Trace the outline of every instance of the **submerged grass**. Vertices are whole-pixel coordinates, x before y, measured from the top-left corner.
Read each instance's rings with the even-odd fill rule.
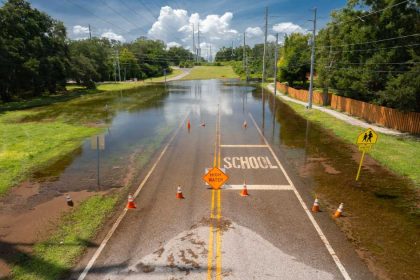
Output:
[[[420,155],[420,141],[414,137],[402,136],[394,136],[378,133],[378,140],[372,149],[368,154],[384,166],[398,174],[410,178],[416,185],[420,189],[420,157],[413,155]],[[349,143],[356,145],[356,139],[359,134],[367,129],[351,125],[328,114],[315,109],[311,110],[307,110],[304,106],[282,99],[282,101],[289,105],[295,111],[300,115],[330,130],[335,134]]]
[[[226,79],[239,78],[239,77],[234,71],[231,66],[195,66],[188,75],[181,79],[184,80],[192,80],[213,79]]]

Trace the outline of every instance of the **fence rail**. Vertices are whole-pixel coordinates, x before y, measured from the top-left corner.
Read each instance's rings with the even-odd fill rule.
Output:
[[[420,113],[414,112],[403,112],[390,108],[376,105],[340,96],[328,94],[324,94],[320,92],[314,92],[313,97],[313,103],[326,106],[329,105],[334,109],[348,113],[350,115],[361,118],[368,122],[380,125],[385,127],[415,134],[420,134]],[[298,90],[290,87],[282,83],[277,83],[277,89],[290,96],[296,99],[307,102],[308,100],[308,90]]]

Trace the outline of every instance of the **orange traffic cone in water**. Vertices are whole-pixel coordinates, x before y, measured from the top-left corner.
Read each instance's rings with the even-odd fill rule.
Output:
[[[240,195],[243,196],[249,196],[246,185],[246,182],[244,182],[242,191],[241,191]]]
[[[74,204],[69,194],[66,194],[66,201],[68,206],[73,207],[74,205]]]
[[[136,205],[135,205],[133,196],[130,193],[128,196],[128,202],[126,208],[129,209],[135,209],[136,207]]]
[[[320,211],[319,202],[317,198],[316,197],[314,203],[312,207],[312,212],[318,212]]]
[[[190,121],[188,118],[187,125],[187,129],[190,130],[191,126]]]
[[[243,128],[246,129],[247,128],[247,124],[246,119],[243,124]]]
[[[342,216],[342,215],[344,204],[342,203],[341,202],[338,208],[333,216],[334,218],[338,218]]]
[[[179,199],[184,199],[184,197],[182,193],[181,186],[179,186],[177,187],[177,191],[176,198]]]

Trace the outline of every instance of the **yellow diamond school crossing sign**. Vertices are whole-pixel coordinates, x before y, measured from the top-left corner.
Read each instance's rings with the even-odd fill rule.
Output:
[[[223,185],[228,179],[228,176],[219,169],[220,168],[215,167],[213,168],[203,176],[203,180],[209,184],[213,189],[220,189]]]
[[[357,142],[357,144],[359,148],[359,150],[365,152],[370,150],[371,148],[377,141],[378,136],[376,132],[370,128],[358,135]]]
[[[360,175],[361,168],[363,161],[365,153],[371,149],[373,145],[377,142],[378,136],[375,131],[370,128],[358,135],[357,142],[357,144],[362,154],[358,170],[356,177],[356,181],[357,181]]]

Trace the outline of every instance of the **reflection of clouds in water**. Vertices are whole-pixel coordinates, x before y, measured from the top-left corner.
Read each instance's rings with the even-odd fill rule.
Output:
[[[220,111],[222,115],[233,115],[233,109],[229,96],[221,94],[222,90],[224,92],[233,93],[233,91],[227,91],[225,86],[219,81],[215,80],[208,80],[204,81],[196,81],[180,82],[183,84],[176,83],[170,85],[168,90],[170,95],[169,100],[164,108],[165,119],[172,120],[175,118],[180,118],[191,109],[191,113],[195,115],[208,114],[216,116],[218,109],[218,103],[220,107]]]

